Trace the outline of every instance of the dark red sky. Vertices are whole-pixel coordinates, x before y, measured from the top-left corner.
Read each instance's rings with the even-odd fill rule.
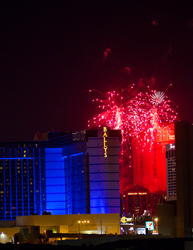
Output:
[[[169,97],[179,105],[179,119],[193,121],[193,97],[192,93],[193,75],[193,5],[188,2],[179,4],[175,1],[70,1],[42,1],[0,1],[0,103],[1,107],[0,112],[1,121],[0,126],[0,141],[21,140],[31,140],[37,131],[43,133],[54,127],[55,131],[72,131],[85,129],[87,125],[87,120],[97,112],[97,108],[92,102],[93,97],[101,97],[94,93],[88,93],[89,89],[97,89],[105,93],[110,90],[118,91],[122,88],[126,88],[129,84],[138,82],[142,77],[146,85],[152,76],[156,79],[156,89],[164,91],[171,82],[173,86],[166,92]],[[112,49],[106,60],[102,57],[106,48]],[[131,67],[131,74],[126,74],[121,71],[126,67]],[[154,26],[152,21],[156,21]]]

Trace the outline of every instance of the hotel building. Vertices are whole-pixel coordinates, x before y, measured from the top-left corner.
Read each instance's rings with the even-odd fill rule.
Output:
[[[66,214],[83,214],[120,213],[119,171],[119,156],[121,136],[121,132],[104,127],[96,130],[87,130],[63,135],[60,133],[48,133],[46,140],[38,140],[38,134],[35,141],[19,142],[0,142],[0,149],[0,220],[15,220],[17,216],[22,216],[35,214],[42,215],[44,211],[49,212],[53,215]]]
[[[167,175],[166,173],[167,179],[167,200],[169,201],[178,199],[177,198],[177,192],[176,175],[176,165],[175,148],[175,144],[173,143],[166,145],[166,169]]]

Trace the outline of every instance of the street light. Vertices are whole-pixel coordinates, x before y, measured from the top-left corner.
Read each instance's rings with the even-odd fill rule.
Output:
[[[1,232],[0,237],[0,243],[2,243],[2,240],[5,236],[4,232]]]
[[[88,220],[80,221],[79,219],[78,224],[78,230],[80,233],[80,224],[84,225],[90,223],[90,221]]]

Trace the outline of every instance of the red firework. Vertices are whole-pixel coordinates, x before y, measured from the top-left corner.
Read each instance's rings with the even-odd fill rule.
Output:
[[[154,90],[150,90],[144,94],[141,91],[132,101],[133,107],[136,111],[138,121],[137,126],[134,131],[134,133],[129,133],[129,135],[137,138],[141,138],[138,141],[141,146],[145,147],[149,144],[149,149],[151,150],[153,144],[158,136],[162,133],[167,130],[168,136],[170,132],[169,125],[173,123],[178,120],[177,116],[177,112],[174,111],[171,107],[171,103],[173,103],[165,94],[166,91],[162,92]]]
[[[129,98],[129,92],[134,86],[134,84],[127,86],[126,90],[122,89],[121,93],[116,93],[116,91],[110,92],[109,91],[106,95],[102,93],[97,90],[90,90],[90,92],[92,91],[96,91],[101,94],[106,98],[104,99],[94,99],[93,102],[97,102],[98,103],[98,107],[103,111],[97,115],[93,116],[88,122],[88,127],[91,128],[96,127],[107,126],[111,128],[116,130],[119,129],[122,131],[123,138],[125,138],[130,130],[131,122],[131,117],[135,117],[136,115],[133,111],[135,112],[134,109],[131,109],[132,104],[131,102],[132,98]]]
[[[145,141],[148,140],[154,141],[155,137],[155,130],[158,134],[160,129],[162,130],[172,123],[177,120],[177,113],[170,107],[171,102],[165,94],[166,93],[154,90],[149,91],[149,86],[148,91],[144,94],[141,92],[134,97],[129,98],[129,92],[135,85],[129,85],[124,92],[123,90],[119,93],[114,92],[109,92],[105,95],[99,91],[95,90],[103,95],[106,99],[97,99],[93,100],[99,104],[98,107],[103,111],[91,118],[88,122],[88,127],[91,128],[96,127],[107,126],[113,129],[121,129],[123,137],[123,141],[129,137],[140,138],[139,141],[145,148],[146,144]]]

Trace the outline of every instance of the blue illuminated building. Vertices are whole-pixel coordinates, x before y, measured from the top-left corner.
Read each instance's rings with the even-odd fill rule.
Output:
[[[102,127],[97,130],[88,130],[62,135],[62,133],[48,133],[46,139],[42,140],[28,141],[24,142],[0,142],[0,220],[15,220],[16,216],[36,214],[42,215],[44,211],[49,212],[53,215],[63,214],[110,213],[120,213],[119,171],[119,158],[121,135],[122,132],[108,129],[104,138],[105,131]]]

